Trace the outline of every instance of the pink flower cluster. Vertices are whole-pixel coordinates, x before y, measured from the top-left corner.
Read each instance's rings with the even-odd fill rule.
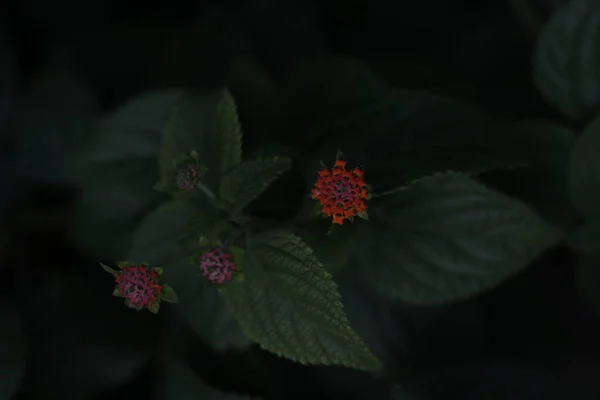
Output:
[[[200,257],[200,269],[203,277],[213,283],[222,283],[231,280],[236,269],[233,257],[233,255],[218,248],[213,248],[213,249],[203,253]]]

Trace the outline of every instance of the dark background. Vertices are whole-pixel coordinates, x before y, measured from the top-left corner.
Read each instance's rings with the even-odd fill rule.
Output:
[[[393,86],[428,89],[472,101],[482,108],[512,118],[542,117],[565,123],[560,114],[542,100],[531,81],[531,56],[537,32],[559,1],[541,0],[374,0],[206,2],[151,2],[14,0],[3,3],[0,30],[9,59],[2,62],[9,78],[3,82],[0,188],[2,218],[0,244],[4,297],[22,310],[29,347],[26,373],[18,399],[154,398],[161,383],[161,360],[150,363],[139,376],[131,377],[110,388],[92,382],[83,391],[84,381],[69,370],[68,354],[73,331],[97,336],[134,333],[145,343],[158,343],[168,326],[158,317],[130,312],[105,293],[112,290],[104,275],[80,267],[95,264],[93,258],[71,243],[68,234],[77,187],[21,169],[23,158],[15,131],[10,129],[11,116],[19,112],[19,95],[27,92],[41,70],[50,66],[82,78],[91,88],[102,111],[109,111],[145,90],[175,86],[196,87],[222,84],[227,63],[238,48],[251,53],[267,70],[271,79],[278,83],[300,61],[324,54],[344,54],[360,58]],[[474,367],[450,380],[455,387],[430,398],[501,399],[536,398],[527,391],[551,386],[557,398],[600,398],[600,323],[578,293],[576,281],[577,256],[563,247],[546,254],[524,273],[476,299],[426,312],[397,304],[387,304],[393,319],[381,345],[402,359],[390,375],[382,379],[342,368],[302,367],[254,349],[240,354],[218,354],[192,336],[187,339],[186,359],[202,379],[224,390],[248,393],[268,399],[289,399],[320,395],[348,399],[386,399],[393,382],[415,382],[442,368],[469,363],[492,363],[489,369]],[[221,51],[208,60],[194,41],[199,32]],[[505,398],[476,394],[485,385],[500,388],[490,391],[501,397],[502,388],[515,387]],[[100,321],[109,313],[112,333]],[[464,310],[471,307],[479,309],[476,318]],[[523,372],[514,365],[535,369],[535,373]],[[25,163],[33,168],[44,168],[44,163]],[[208,14],[213,26],[202,23]]]

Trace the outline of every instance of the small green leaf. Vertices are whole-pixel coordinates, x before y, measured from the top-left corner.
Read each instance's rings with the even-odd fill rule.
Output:
[[[536,85],[546,100],[556,106],[565,114],[572,118],[584,118],[597,109],[600,104],[600,42],[598,34],[598,18],[600,18],[600,3],[595,0],[570,0],[557,9],[545,25],[540,33],[534,55],[534,63],[533,76]]]
[[[241,145],[242,135],[233,97],[225,90],[187,93],[173,107],[168,123],[165,125],[163,146],[159,155],[160,176],[159,187],[170,187],[177,172],[176,166],[172,163],[195,150],[199,164],[207,168],[204,178],[204,184],[211,189],[217,187],[222,175],[241,162]]]
[[[525,268],[541,253],[557,243],[561,237],[560,233],[523,203],[489,189],[465,175],[453,172],[425,177],[406,188],[372,203],[370,223],[360,224],[354,257],[358,270],[380,293],[412,303],[433,304],[449,302],[472,296],[497,286],[510,276]]]
[[[158,267],[153,269],[159,276],[163,274],[164,270],[162,267]]]
[[[121,295],[118,287],[115,287],[113,291],[112,296],[117,297],[122,297]]]
[[[173,288],[166,284],[162,286],[163,290],[162,291],[161,300],[172,303],[178,303],[179,301],[178,297]]]
[[[276,179],[283,173],[289,169],[291,165],[291,160],[286,157],[274,157],[268,158],[245,161],[236,168],[230,171],[223,179],[220,186],[219,194],[222,199],[230,203],[232,207],[232,213],[235,214],[241,211],[253,200],[262,194],[265,189]]]
[[[591,124],[587,126],[577,140],[571,154],[570,169],[569,173],[570,183],[570,190],[572,201],[582,216],[586,218],[595,220],[600,218],[600,115]]]
[[[119,261],[115,263],[117,265],[119,269],[122,269],[128,266],[134,266],[139,264],[133,261]]]
[[[102,263],[100,263],[101,267],[107,272],[116,277],[118,274],[117,272],[108,266]]]
[[[148,306],[148,310],[154,314],[157,314],[160,308],[160,300],[156,300],[149,308]]]
[[[278,355],[306,364],[342,365],[367,370],[380,368],[379,362],[352,329],[347,319],[335,284],[311,251],[300,238],[287,233],[269,232],[251,238],[248,243],[243,282],[232,282],[220,290],[245,333],[265,349]]]

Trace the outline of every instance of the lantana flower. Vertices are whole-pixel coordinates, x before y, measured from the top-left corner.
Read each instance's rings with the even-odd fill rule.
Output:
[[[114,296],[124,298],[126,306],[138,310],[138,311],[145,308],[156,314],[160,307],[161,301],[174,303],[178,302],[177,296],[172,288],[165,284],[161,284],[159,281],[162,274],[162,268],[150,268],[148,264],[144,263],[137,263],[126,261],[117,262],[118,270],[114,270],[106,265],[101,264],[104,270],[112,274],[115,278],[116,285],[113,294]]]
[[[216,247],[203,252],[199,257],[200,271],[203,277],[212,283],[221,284],[230,281],[233,277],[236,271],[236,267],[233,254]]]
[[[332,217],[334,224],[342,225],[345,220],[353,221],[356,216],[364,219],[368,219],[366,202],[370,197],[369,189],[364,180],[364,171],[357,167],[350,171],[346,170],[346,160],[338,159],[335,163],[333,168],[329,169],[324,165],[318,173],[318,178],[312,190],[312,198],[318,201],[321,208],[321,213],[327,217]]]

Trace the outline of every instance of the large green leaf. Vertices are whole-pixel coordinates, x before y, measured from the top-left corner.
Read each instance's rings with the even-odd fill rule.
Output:
[[[584,218],[595,219],[600,218],[600,117],[594,120],[583,132],[576,142],[571,155],[570,172],[570,190],[573,203]]]
[[[13,124],[14,133],[17,140],[20,170],[32,179],[51,182],[70,183],[73,178],[73,171],[70,161],[89,136],[100,111],[96,97],[86,83],[72,74],[49,69],[44,71],[35,78],[31,88],[21,100]]]
[[[152,189],[157,179],[158,170],[156,161],[162,141],[162,129],[172,104],[181,94],[177,92],[153,92],[136,98],[128,102],[99,122],[95,133],[87,147],[78,157],[76,168],[80,190],[75,219],[75,239],[88,250],[96,255],[112,259],[124,259],[131,243],[131,237],[135,228],[145,215],[166,197]]]
[[[164,370],[164,376],[161,387],[159,399],[170,400],[251,400],[249,396],[223,392],[203,382],[183,361],[173,357],[168,357],[165,361],[163,366]]]
[[[337,364],[362,369],[378,369],[380,364],[352,329],[345,315],[338,291],[334,282],[306,245],[297,237],[286,233],[268,232],[249,239],[244,265],[245,279],[241,282],[234,282],[224,287],[221,291],[245,333],[265,349],[279,355],[304,364]]]
[[[595,111],[600,103],[600,27],[597,22],[600,17],[600,3],[594,0],[572,0],[558,8],[544,27],[539,37],[534,57],[534,79],[537,86],[547,101],[555,105],[564,113],[573,118],[583,118]]]
[[[0,368],[2,371],[2,379],[0,379],[0,398],[10,399],[20,387],[21,380],[25,371],[26,359],[26,344],[20,316],[12,309],[2,305],[0,309],[0,320],[2,328],[0,335]]]
[[[170,186],[176,172],[173,162],[183,156],[189,155],[192,151],[196,151],[198,155],[198,160],[202,166],[207,168],[206,181],[211,189],[215,190],[223,175],[241,162],[242,140],[242,134],[233,97],[225,90],[215,90],[189,93],[183,96],[174,106],[165,129],[165,136],[159,158],[160,172],[160,179],[159,186],[166,189]]]
[[[221,198],[231,204],[231,209],[233,213],[237,213],[243,210],[250,202],[256,198],[278,177],[290,168],[291,164],[291,160],[286,157],[271,157],[245,161],[225,175],[220,185],[219,194]]]
[[[502,167],[511,168],[527,165],[528,159],[515,152],[514,138],[506,134],[507,124],[490,117],[474,107],[456,100],[423,92],[407,90],[391,91],[360,112],[337,120],[332,120],[330,124],[321,128],[327,131],[328,139],[312,157],[307,169],[307,182],[315,182],[320,162],[331,163],[338,149],[343,152],[349,163],[359,165],[365,169],[365,178],[376,193],[395,189],[421,177],[434,173],[452,170],[475,174]]]
[[[381,293],[413,303],[430,304],[447,302],[475,295],[498,285],[511,275],[526,267],[539,253],[556,244],[560,237],[557,231],[522,203],[491,190],[462,174],[452,172],[438,174],[421,179],[403,190],[374,202],[369,212],[371,220],[360,225],[355,256],[358,271]]]
[[[513,150],[515,158],[520,158],[527,161],[527,166],[516,170],[496,170],[481,178],[507,193],[520,199],[533,206],[544,217],[558,226],[569,228],[576,221],[577,213],[571,201],[569,190],[569,163],[571,152],[575,144],[576,136],[574,131],[564,126],[543,120],[529,120],[509,126],[505,132],[507,136],[514,145]]]
[[[134,237],[133,246],[127,258],[138,261],[145,261],[154,266],[160,266],[164,268],[163,278],[166,283],[173,287],[179,298],[179,303],[173,307],[176,313],[180,314],[203,340],[217,350],[225,350],[229,348],[244,348],[252,343],[240,330],[236,321],[215,289],[205,285],[199,270],[189,260],[198,250],[198,238],[203,235],[215,234],[222,229],[227,217],[203,202],[192,204],[174,200],[163,204],[148,216],[139,227]]]

